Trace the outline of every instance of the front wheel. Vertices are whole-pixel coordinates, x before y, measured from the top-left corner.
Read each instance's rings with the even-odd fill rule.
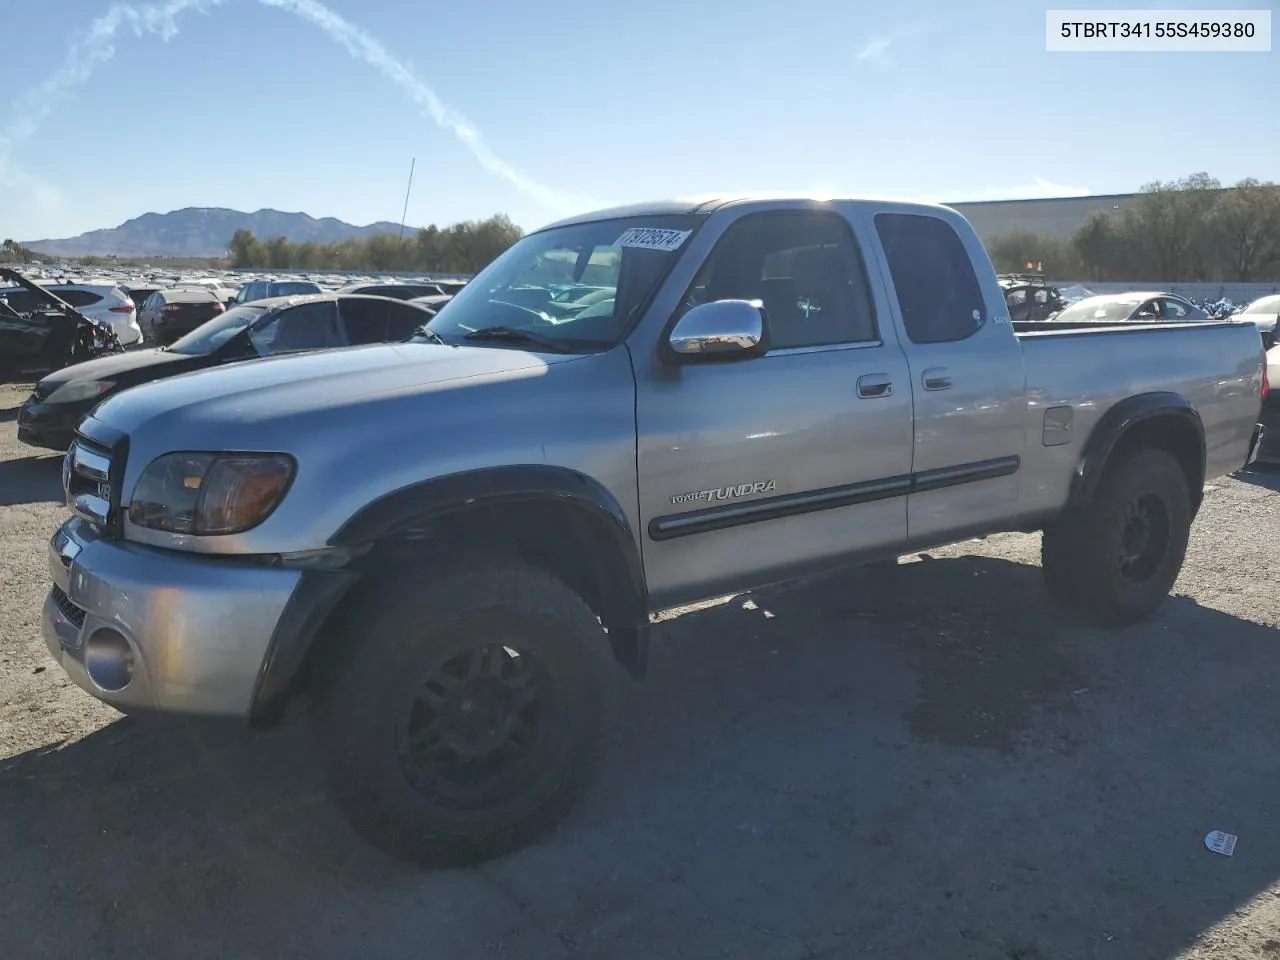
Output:
[[[613,672],[607,638],[594,614],[574,592],[546,572],[512,561],[446,573],[377,597],[359,609],[358,621],[342,640],[347,648],[330,658],[314,696],[315,726],[327,756],[335,799],[357,829],[368,839],[394,856],[432,866],[456,866],[478,862],[520,847],[559,822],[588,783],[596,759]]]
[[[1192,515],[1191,497],[1186,476],[1177,460],[1166,451],[1144,447],[1109,465],[1092,502],[1069,512],[1045,530],[1042,542],[1042,565],[1050,595],[1057,603],[1093,622],[1112,625],[1130,624],[1151,616],[1160,607],[1180,573],[1187,546]]]

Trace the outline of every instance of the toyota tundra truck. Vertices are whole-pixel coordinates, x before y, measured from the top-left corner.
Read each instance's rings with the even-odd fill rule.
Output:
[[[1052,602],[1098,623],[1122,625],[1154,615],[1177,577],[1206,480],[1240,469],[1256,454],[1267,377],[1257,328],[1239,323],[1012,323],[993,267],[972,227],[949,207],[879,201],[755,197],[647,204],[574,217],[527,235],[494,261],[410,341],[236,364],[133,388],[108,399],[83,420],[62,469],[70,519],[53,535],[43,627],[49,651],[79,686],[117,709],[243,717],[251,728],[278,719],[287,700],[304,696],[337,802],[364,836],[396,855],[432,866],[472,863],[519,847],[557,823],[588,783],[607,717],[615,661],[637,678],[645,673],[653,614],[664,609],[1000,531],[1043,531],[1042,565]]]

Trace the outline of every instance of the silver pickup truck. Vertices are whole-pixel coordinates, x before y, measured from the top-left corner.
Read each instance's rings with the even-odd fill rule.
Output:
[[[967,221],[946,207],[857,200],[731,199],[625,207],[567,220],[526,236],[477,277],[410,342],[237,364],[134,388],[107,400],[82,422],[63,469],[70,518],[53,536],[44,629],[49,650],[80,687],[121,710],[152,709],[272,721],[288,697],[304,691],[339,803],[363,834],[397,855],[433,865],[473,862],[525,844],[565,813],[587,781],[607,710],[614,659],[639,677],[645,671],[651,615],[659,609],[998,531],[1043,531],[1043,568],[1053,600],[1098,622],[1120,624],[1153,615],[1177,577],[1205,480],[1238,469],[1254,456],[1265,376],[1259,334],[1249,323],[1013,325],[991,263]]]

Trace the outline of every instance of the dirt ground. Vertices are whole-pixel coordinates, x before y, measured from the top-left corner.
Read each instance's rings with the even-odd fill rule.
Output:
[[[1067,625],[1049,610],[1037,567],[1038,537],[1010,535],[965,543],[906,563],[886,582],[861,573],[731,600],[667,619],[657,632],[651,677],[639,685],[623,679],[621,720],[603,777],[576,814],[542,844],[478,869],[430,873],[392,862],[365,846],[325,802],[305,726],[296,720],[263,735],[181,721],[126,720],[71,686],[47,655],[37,625],[47,586],[45,542],[61,519],[58,460],[17,444],[14,420],[25,390],[0,386],[0,938],[0,956],[51,958],[538,958],[738,958],[915,957],[1045,960],[1051,958],[1280,957],[1280,474],[1251,472],[1211,483],[1178,592],[1155,622],[1117,634]],[[1207,852],[1202,838],[1216,828],[1240,835],[1233,858]]]

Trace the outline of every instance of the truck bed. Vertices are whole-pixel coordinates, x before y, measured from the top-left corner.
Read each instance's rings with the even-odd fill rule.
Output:
[[[1120,401],[1139,394],[1173,392],[1187,399],[1199,413],[1206,435],[1206,476],[1219,476],[1236,469],[1244,462],[1259,412],[1261,341],[1255,325],[1235,322],[1082,322],[1057,324],[1050,322],[1015,322],[1013,326],[1023,351],[1027,382],[1027,463],[1029,475],[1022,488],[1027,508],[1051,513],[1065,504],[1072,472],[1086,438],[1104,414]],[[1044,410],[1062,406],[1072,407],[1072,442],[1058,446],[1044,445]]]

